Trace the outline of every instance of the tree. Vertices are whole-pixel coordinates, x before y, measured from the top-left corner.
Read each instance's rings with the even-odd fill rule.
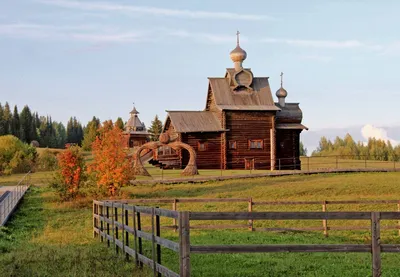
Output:
[[[83,131],[81,123],[75,118],[77,117],[71,117],[68,122],[67,127],[67,142],[70,143],[74,143],[80,145],[83,139]]]
[[[15,104],[14,109],[11,124],[11,134],[19,138],[20,138],[20,122],[18,110],[17,106]]]
[[[99,131],[99,136],[97,136],[92,146],[93,162],[90,166],[89,171],[94,174],[94,178],[96,179],[98,187],[111,196],[115,196],[119,191],[121,187],[125,185],[134,178],[133,173],[133,159],[128,158],[127,151],[124,144],[125,141],[122,130],[116,126],[110,125],[110,122],[104,122]]]
[[[30,110],[28,106],[26,105],[21,112],[20,117],[20,139],[25,142],[30,143],[33,139],[33,134],[34,132],[32,124],[32,115]]]
[[[300,156],[307,156],[307,149],[304,145],[303,142],[300,141]]]
[[[3,112],[3,116],[4,128],[5,134],[11,134],[12,115],[8,102],[6,102],[4,108]]]
[[[92,148],[92,144],[95,140],[96,138],[99,134],[98,130],[100,127],[100,120],[94,116],[93,117],[91,121],[89,121],[84,130],[84,137],[82,143],[82,148],[86,151],[90,151]]]
[[[52,186],[52,187],[56,189],[63,201],[64,200],[68,200],[76,198],[79,192],[79,190],[85,178],[85,168],[84,158],[79,147],[73,146],[60,153],[57,157],[59,170],[56,175],[57,176]]]
[[[4,110],[0,102],[0,136],[5,135],[7,134],[5,129],[4,114]]]
[[[151,141],[157,141],[162,131],[163,125],[162,127],[162,123],[159,119],[157,114],[154,119],[151,123],[151,127],[149,128],[150,138]]]
[[[124,130],[124,123],[121,117],[118,117],[116,122],[115,123],[116,126],[122,130]]]

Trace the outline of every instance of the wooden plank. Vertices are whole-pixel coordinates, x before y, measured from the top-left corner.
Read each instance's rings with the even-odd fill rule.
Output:
[[[395,219],[400,220],[400,212],[380,212],[380,220]]]
[[[139,214],[140,213],[151,215],[152,213],[152,208],[150,207],[136,206],[136,210]]]
[[[381,261],[380,228],[380,213],[378,212],[372,212],[371,215],[371,239],[372,261],[372,276],[375,277],[380,277],[381,275]]]
[[[400,252],[400,244],[381,244],[381,252],[398,253]]]
[[[170,277],[180,277],[180,275],[161,265],[157,264],[156,263],[157,271],[159,272],[165,276]],[[153,264],[152,260],[141,254],[138,255],[140,262],[141,262],[146,265],[153,269]]]
[[[297,228],[297,227],[292,228],[276,227],[271,227],[269,228],[254,228],[254,231],[273,231],[284,232],[289,231],[287,232],[304,231],[323,231],[323,227],[301,227]]]
[[[135,254],[135,262],[137,268],[139,266],[138,251],[138,240],[136,232],[136,214],[135,207],[133,207],[133,212],[132,216],[133,226],[134,244]]]
[[[114,220],[115,236],[115,242],[117,242],[119,239],[119,230],[118,225],[119,227],[118,216],[118,207],[115,207],[113,204],[114,214]],[[117,243],[116,244],[115,250],[117,255],[119,252],[119,247],[116,246],[118,246]]]
[[[152,241],[152,235],[151,233],[147,233],[140,230],[135,231],[137,232],[137,234],[138,238],[142,238],[149,241]]]
[[[278,220],[307,220],[330,219],[334,220],[339,219],[350,219],[365,220],[370,219],[370,212],[254,212],[250,213],[246,212],[190,212],[190,220],[247,220],[251,219]],[[388,214],[385,219],[395,219],[400,218],[400,213],[394,212],[387,212]],[[386,213],[382,213],[382,217],[383,215]]]
[[[125,220],[124,225],[124,231],[126,227],[129,227],[129,211],[123,208],[124,220]],[[125,243],[124,247],[129,247],[129,232],[125,231]],[[129,256],[127,252],[126,256],[126,260],[129,260]],[[125,250],[124,251],[125,253]]]
[[[125,246],[125,253],[130,256],[133,257],[135,257],[136,253],[134,249],[130,248],[129,246]]]
[[[321,201],[256,201],[252,203],[254,204],[252,205],[306,205],[317,204],[321,204]]]
[[[138,232],[142,231],[141,230],[141,213],[139,212],[137,212],[137,228],[136,233],[135,231],[137,237],[138,243],[138,254],[143,254],[142,238],[138,236]],[[139,263],[139,267],[142,267],[143,265],[143,264],[138,257]],[[135,206],[135,212],[137,207],[138,206]]]
[[[152,251],[153,272],[153,276],[156,277],[157,277],[157,273],[156,262],[157,264],[156,257],[156,251],[155,234],[155,208],[152,208],[151,225],[152,233],[151,233]]]
[[[107,222],[106,228],[107,236],[111,235],[110,234],[110,222],[108,221],[109,219],[109,208],[107,205],[106,210],[106,224]],[[110,247],[110,241],[111,240],[107,239],[107,246]]]
[[[371,252],[371,245],[341,244],[343,245],[211,245],[191,246],[190,249],[191,253],[201,254],[220,253],[247,253],[284,252]]]
[[[179,214],[178,212],[170,210],[157,208],[155,211],[155,213],[156,215],[170,218],[177,219]]]
[[[172,209],[173,211],[177,211],[177,200],[175,199],[173,200]],[[173,226],[177,226],[177,219],[175,218],[173,218]],[[175,233],[177,230],[177,228],[175,228],[174,231]],[[398,206],[400,207],[400,203]]]
[[[157,236],[155,238],[156,243],[160,245],[176,252],[179,252],[179,244],[173,241]]]
[[[190,258],[190,223],[189,212],[180,212],[179,215],[179,251],[180,277],[190,277],[191,273]]]
[[[236,202],[247,202],[248,200],[248,198],[179,198],[181,199],[176,199],[177,202],[184,203],[211,203],[209,202],[217,203]]]
[[[193,229],[235,229],[248,228],[248,225],[246,224],[225,224],[211,225],[207,224],[209,225],[191,225],[190,228]]]
[[[253,203],[252,198],[249,198],[248,201],[248,212],[252,212],[253,210]],[[248,222],[248,227],[249,231],[253,231],[253,226],[254,222],[251,218]]]

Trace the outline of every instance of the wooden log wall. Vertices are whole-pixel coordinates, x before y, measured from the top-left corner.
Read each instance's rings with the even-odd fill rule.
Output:
[[[227,167],[233,169],[245,169],[245,159],[255,159],[255,164],[254,162],[255,169],[270,169],[271,159],[271,148],[270,131],[273,127],[273,118],[274,114],[269,112],[258,112],[226,111],[226,128],[231,130],[227,132],[227,137],[226,139],[228,143],[227,156]],[[261,138],[263,141],[263,149],[249,149],[249,140],[256,140]],[[229,141],[236,141],[236,149],[229,149]]]
[[[197,156],[197,167],[200,169],[221,169],[221,133],[182,133],[182,142],[186,143],[194,148],[196,152]],[[189,153],[183,149],[182,154],[182,167],[186,166],[189,160]],[[205,151],[199,151],[199,143],[203,143],[207,146]]]
[[[277,129],[276,134],[276,163],[275,168],[279,170],[301,170],[300,151],[300,130]]]

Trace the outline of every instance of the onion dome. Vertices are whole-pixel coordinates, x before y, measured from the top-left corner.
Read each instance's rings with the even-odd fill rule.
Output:
[[[286,98],[287,96],[287,91],[282,87],[280,88],[276,91],[276,96],[279,98]]]
[[[246,59],[247,55],[246,51],[243,50],[238,43],[237,47],[230,52],[230,57],[233,62],[242,62]]]

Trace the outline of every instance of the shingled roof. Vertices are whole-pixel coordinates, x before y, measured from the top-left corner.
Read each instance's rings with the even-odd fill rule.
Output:
[[[265,111],[278,111],[281,109],[276,106],[273,100],[269,86],[268,77],[254,77],[251,84],[252,91],[235,92],[229,83],[229,77],[224,78],[208,78],[213,96],[217,107],[222,110],[242,110]],[[227,68],[227,76],[234,69]]]
[[[218,119],[215,114],[215,113],[207,111],[168,111],[168,116],[176,131],[180,133],[195,132],[214,132],[227,131],[222,128]]]

